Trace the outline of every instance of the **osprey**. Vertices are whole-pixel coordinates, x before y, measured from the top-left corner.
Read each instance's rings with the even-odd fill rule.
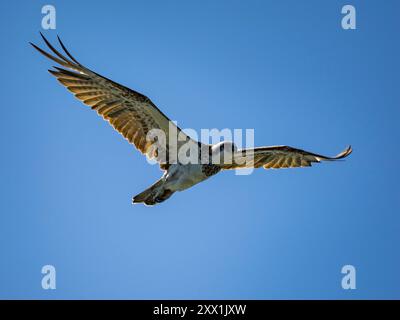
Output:
[[[150,159],[156,159],[164,173],[161,178],[146,190],[133,197],[132,202],[153,205],[164,201],[177,191],[181,191],[205,180],[223,170],[250,168],[271,168],[308,167],[314,162],[338,160],[347,157],[352,151],[350,146],[335,157],[329,157],[286,146],[272,146],[242,149],[238,149],[234,143],[226,141],[211,145],[198,142],[188,136],[180,129],[165,115],[158,108],[148,97],[104,77],[80,64],[68,51],[58,36],[59,43],[67,56],[61,53],[53,47],[41,33],[42,38],[49,48],[55,55],[50,54],[30,42],[30,44],[45,56],[67,69],[57,67],[49,72],[81,101],[93,109],[106,120],[133,145]],[[198,154],[198,162],[183,163],[178,159],[172,162],[168,155],[177,153],[184,144],[195,146],[202,150]],[[149,133],[155,129],[163,132],[166,143],[153,147],[157,139],[149,139]],[[169,143],[172,134],[180,137],[174,144]],[[221,161],[209,161],[210,157]],[[247,161],[235,161],[244,157]],[[208,160],[202,161],[205,154]]]

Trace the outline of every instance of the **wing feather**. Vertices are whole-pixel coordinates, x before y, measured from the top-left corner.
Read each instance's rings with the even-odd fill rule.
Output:
[[[177,153],[177,151],[184,142],[189,140],[197,144],[199,144],[185,134],[157,108],[149,98],[139,93],[113,81],[85,67],[76,60],[69,52],[58,36],[58,39],[60,44],[66,55],[66,56],[53,47],[49,41],[41,34],[44,41],[54,55],[50,54],[37,46],[31,43],[33,47],[46,57],[64,67],[62,68],[55,66],[53,70],[48,71],[78,99],[93,109],[106,120],[125,138],[144,154],[151,158],[160,152],[151,151],[152,141],[148,141],[147,136],[151,129],[161,129],[165,134],[166,142],[170,141],[170,127],[175,128],[177,135],[186,137],[185,141],[176,140],[177,144],[173,146],[167,144],[164,149],[164,154],[168,155],[168,151]],[[168,163],[168,159],[157,158],[158,162],[162,164]],[[170,150],[173,148],[177,150]]]
[[[239,150],[234,155],[234,161],[230,164],[221,164],[222,169],[226,170],[230,169],[253,168],[263,167],[266,169],[274,168],[272,169],[299,167],[310,167],[313,163],[317,163],[323,161],[333,161],[345,158],[352,152],[351,145],[335,157],[329,157],[317,154],[300,149],[293,148],[288,146],[272,146],[270,147],[263,147]],[[246,158],[246,162],[242,160]]]

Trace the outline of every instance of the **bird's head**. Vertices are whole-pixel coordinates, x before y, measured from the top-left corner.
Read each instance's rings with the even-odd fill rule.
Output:
[[[237,150],[237,146],[232,142],[228,141],[224,141],[216,144],[212,146],[212,163],[232,163],[233,159],[233,155]]]

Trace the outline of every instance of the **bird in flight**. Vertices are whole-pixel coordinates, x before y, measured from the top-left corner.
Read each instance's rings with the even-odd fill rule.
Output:
[[[215,144],[205,144],[194,140],[187,135],[163,113],[156,106],[149,98],[135,91],[113,81],[89,69],[81,64],[71,55],[58,36],[59,42],[64,54],[55,49],[45,37],[41,34],[44,41],[53,54],[48,53],[34,44],[29,43],[42,54],[62,66],[49,71],[63,85],[85,104],[89,106],[112,125],[118,132],[141,152],[149,158],[157,161],[164,172],[161,178],[144,191],[133,197],[132,202],[153,205],[160,203],[168,199],[173,193],[187,189],[224,170],[251,168],[270,168],[309,167],[313,162],[332,161],[347,157],[352,151],[350,146],[335,157],[329,157],[287,146],[272,146],[238,149],[233,142],[226,141]],[[188,150],[201,150],[194,157],[196,161],[181,161],[180,157],[176,156],[184,146]],[[162,135],[151,135],[153,131]]]

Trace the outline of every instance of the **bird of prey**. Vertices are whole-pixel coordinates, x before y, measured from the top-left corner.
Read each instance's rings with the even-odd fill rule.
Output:
[[[350,146],[335,157],[329,157],[287,146],[272,146],[242,149],[238,149],[233,142],[226,141],[215,144],[206,144],[196,141],[188,136],[180,129],[147,97],[139,93],[113,81],[85,67],[72,56],[58,37],[59,42],[64,54],[55,49],[41,33],[44,41],[54,55],[50,54],[32,43],[29,43],[42,54],[62,66],[49,71],[63,85],[85,104],[89,106],[106,120],[126,139],[149,158],[157,161],[164,172],[161,178],[144,191],[133,197],[132,202],[153,205],[164,201],[177,191],[182,191],[195,185],[224,170],[247,168],[270,168],[309,167],[313,162],[330,161],[346,158],[352,151]],[[170,154],[178,152],[186,144],[198,147],[198,162],[183,163],[178,157],[171,160]],[[163,144],[159,143],[153,148],[157,140],[149,138],[150,131],[155,129],[165,133]],[[241,158],[247,161],[235,161]],[[208,155],[204,162],[203,155]],[[226,155],[230,154],[229,161]],[[220,161],[211,161],[218,158]],[[173,145],[170,141],[176,141]]]

